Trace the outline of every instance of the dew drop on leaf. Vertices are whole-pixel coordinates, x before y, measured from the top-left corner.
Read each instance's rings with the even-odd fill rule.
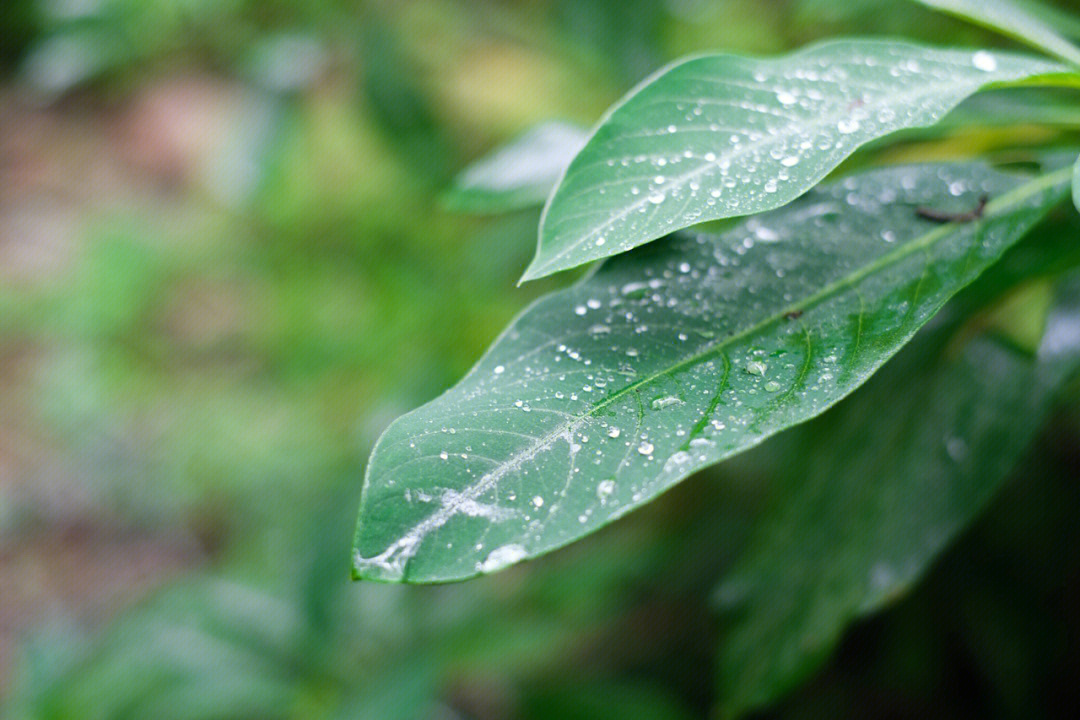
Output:
[[[972,58],[972,63],[974,67],[984,72],[994,72],[997,68],[997,61],[992,54],[983,50],[975,52]]]
[[[524,547],[518,544],[510,544],[498,548],[492,551],[480,565],[479,570],[485,573],[490,573],[504,568],[520,561],[526,557],[527,553]]]

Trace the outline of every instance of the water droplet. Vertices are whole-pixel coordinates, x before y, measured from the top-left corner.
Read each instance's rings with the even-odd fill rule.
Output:
[[[880,592],[887,589],[897,582],[897,576],[893,568],[882,562],[878,562],[871,569],[871,575],[870,582],[872,586],[876,591]]]
[[[968,451],[967,443],[961,438],[957,437],[950,437],[946,443],[946,450],[951,459],[956,462],[961,462],[967,457]]]
[[[767,370],[767,365],[761,361],[755,360],[749,360],[746,365],[746,371],[752,375],[763,376]]]
[[[850,134],[855,132],[860,128],[860,124],[858,120],[853,118],[850,118],[839,121],[837,128],[839,133],[844,134]]]
[[[797,101],[795,96],[789,92],[783,91],[778,91],[776,95],[777,101],[786,106],[794,104]]]
[[[756,226],[753,231],[755,236],[758,240],[769,242],[773,242],[780,239],[780,235],[773,229],[763,226]]]
[[[657,398],[652,401],[651,406],[654,409],[662,409],[674,405],[682,404],[683,401],[677,397],[669,395]],[[650,453],[651,451],[651,445],[650,447]]]
[[[509,544],[493,550],[479,566],[479,570],[486,573],[493,572],[518,562],[525,558],[527,553],[523,546],[516,544]]]
[[[534,507],[539,508],[543,506],[544,502],[543,498],[538,495],[532,498],[531,502]]]
[[[981,50],[974,53],[972,59],[972,63],[975,68],[985,72],[992,72],[997,69],[997,60],[992,54],[983,50]]]
[[[764,389],[768,392],[775,392],[781,389],[781,383],[774,381],[769,381],[764,384]]]
[[[447,452],[446,451],[442,451],[439,455],[439,457],[443,460],[447,460],[449,456]]]
[[[654,445],[647,441],[642,441],[637,448],[638,452],[643,455],[649,455],[655,450]]]
[[[495,367],[493,371],[495,375],[502,374],[505,370],[505,369],[503,365],[499,365]]]
[[[615,489],[615,482],[609,478],[598,483],[597,488],[597,496],[603,501],[613,493]]]
[[[620,430],[616,427],[611,427],[607,433],[610,438],[618,438],[620,435]]]
[[[665,463],[663,472],[672,474],[682,472],[689,463],[694,459],[688,452],[679,450],[669,457]]]

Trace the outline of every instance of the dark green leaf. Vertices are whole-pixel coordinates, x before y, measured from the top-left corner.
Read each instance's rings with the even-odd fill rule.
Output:
[[[1030,179],[1008,175],[978,164],[899,167],[869,172],[814,191],[790,207],[746,221],[719,236],[682,234],[612,261],[580,284],[542,299],[518,318],[460,384],[429,404],[395,421],[376,445],[366,475],[354,555],[354,574],[362,578],[418,582],[452,580],[492,571],[575,540],[644,503],[694,471],[754,445],[770,435],[820,413],[863,382],[954,294],[1025,233],[1053,202],[1066,196],[1071,167]],[[938,224],[919,216],[918,205],[952,212],[969,212],[984,194],[992,197],[979,221]]]
[[[769,703],[815,670],[831,651],[844,627],[854,618],[873,611],[906,592],[934,558],[974,518],[1008,476],[1037,431],[1059,386],[1080,365],[1080,286],[1075,279],[1057,299],[1036,354],[994,336],[1001,326],[989,321],[989,332],[972,334],[959,316],[918,337],[856,394],[776,448],[788,462],[778,476],[774,502],[746,553],[721,587],[720,600],[732,612],[733,624],[720,649],[721,703],[728,717]],[[1038,318],[1039,293],[1025,292],[1018,297],[1035,302],[1032,316]]]
[[[936,49],[897,41],[845,40],[816,45],[781,58],[765,59],[723,54],[698,57],[667,68],[637,87],[604,118],[582,151],[574,158],[545,208],[536,257],[522,279],[532,279],[624,251],[693,224],[721,218],[753,214],[784,205],[813,187],[859,146],[900,129],[932,125],[965,98],[985,86],[1065,71],[1064,66],[1023,55]]]

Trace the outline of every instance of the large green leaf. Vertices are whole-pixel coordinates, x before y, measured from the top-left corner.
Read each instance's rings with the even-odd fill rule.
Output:
[[[574,159],[544,209],[537,254],[523,279],[535,278],[624,251],[698,222],[757,213],[784,205],[814,186],[859,146],[897,130],[932,125],[964,99],[989,83],[1001,83],[1065,71],[1064,66],[1023,55],[936,49],[897,41],[849,40],[820,44],[774,60],[723,54],[694,58],[663,70],[632,91],[601,122],[582,151]]]
[[[922,4],[947,13],[964,18],[1029,44],[1075,65],[1080,65],[1080,50],[1062,35],[1051,25],[1046,13],[1032,3],[1018,2],[1014,0],[915,0]]]
[[[819,667],[851,619],[873,611],[904,593],[959,531],[971,522],[1008,476],[1038,430],[1058,389],[1080,363],[1080,286],[1075,275],[1051,313],[1036,354],[987,332],[972,334],[958,316],[919,336],[858,392],[823,417],[786,439],[773,450],[788,461],[772,490],[775,501],[718,595],[734,619],[720,649],[721,703],[727,717],[770,703]]]
[[[1022,235],[1052,202],[1066,196],[1071,167],[1030,179],[1004,174],[978,164],[900,167],[870,172],[813,192],[785,209],[749,219],[719,236],[683,234],[615,259],[580,284],[541,299],[519,317],[464,379],[444,395],[393,423],[376,445],[366,473],[354,554],[354,576],[384,580],[443,581],[488,572],[565,544],[592,531],[657,495],[695,470],[754,445],[775,432],[821,412],[858,386],[951,296]],[[982,219],[974,222],[937,224],[919,217],[918,204],[953,211],[970,210],[984,193],[992,198]]]
[[[451,188],[443,197],[444,204],[453,209],[472,212],[500,212],[542,205],[570,161],[585,143],[588,133],[578,126],[558,121],[549,121],[536,126],[514,140],[471,164],[456,177]]]

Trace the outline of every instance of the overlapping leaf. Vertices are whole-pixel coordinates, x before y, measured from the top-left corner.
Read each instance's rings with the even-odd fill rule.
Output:
[[[578,126],[558,121],[549,121],[536,126],[504,146],[471,164],[456,177],[452,187],[443,197],[444,203],[452,209],[474,212],[500,212],[540,205],[544,202],[568,164],[585,143],[588,133]]]
[[[363,578],[418,581],[452,580],[492,571],[581,537],[657,495],[695,470],[754,445],[775,432],[820,413],[863,382],[956,292],[1016,241],[1068,187],[1071,167],[1030,179],[1004,174],[978,164],[900,167],[870,172],[814,191],[789,207],[751,219],[718,236],[683,234],[612,260],[586,281],[542,299],[518,318],[463,381],[438,399],[396,421],[378,442],[367,470],[354,552],[354,575]],[[978,222],[938,224],[919,217],[917,205],[967,211],[985,194],[992,198]]]
[[[897,130],[932,125],[965,98],[986,85],[1063,72],[1065,66],[1024,55],[937,49],[897,41],[845,40],[816,45],[777,59],[764,59],[722,54],[694,58],[664,70],[633,91],[604,118],[582,151],[574,158],[545,208],[537,254],[523,279],[535,278],[624,251],[698,222],[757,213],[784,205],[813,187],[859,146]]]
[[[1060,34],[1043,15],[1053,15],[1040,10],[1035,3],[1017,2],[1013,0],[916,0],[923,5],[967,19],[1032,45],[1075,65],[1080,65],[1080,49]]]
[[[745,555],[721,587],[720,599],[734,618],[720,650],[721,702],[729,717],[769,703],[811,673],[825,660],[846,624],[904,593],[960,530],[969,523],[1002,484],[1038,430],[1057,388],[1080,364],[1080,287],[1074,274],[1052,311],[1035,355],[989,333],[972,335],[955,319],[916,339],[854,396],[792,437],[776,452],[801,461],[779,473],[774,502]],[[822,441],[833,449],[821,453]]]
[[[1074,12],[1037,0],[1013,0],[1014,4],[1056,30],[1059,34],[1074,40],[1080,39],[1080,18]]]

